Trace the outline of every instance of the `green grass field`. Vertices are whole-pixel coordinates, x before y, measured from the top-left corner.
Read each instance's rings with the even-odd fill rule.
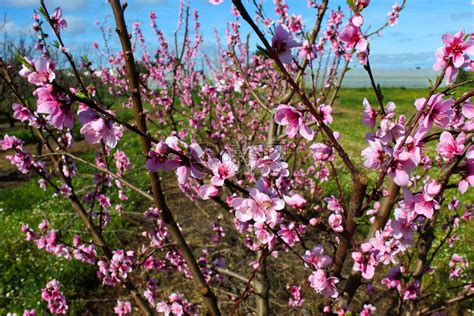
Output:
[[[37,179],[31,178],[26,180],[7,179],[0,185],[0,255],[0,316],[12,311],[19,313],[25,308],[35,308],[40,309],[44,306],[40,298],[39,290],[50,278],[57,278],[64,285],[65,293],[70,305],[70,311],[74,313],[88,312],[88,306],[98,299],[105,297],[104,291],[112,291],[101,287],[95,276],[95,268],[76,262],[56,258],[38,249],[30,242],[25,241],[20,229],[22,223],[28,223],[35,227],[43,218],[48,217],[54,227],[60,227],[78,231],[82,230],[81,225],[71,217],[68,202],[58,198],[51,198],[51,191],[44,192],[37,186]],[[376,107],[375,97],[372,89],[342,89],[333,112],[334,122],[331,127],[343,135],[341,142],[355,161],[361,162],[360,151],[367,146],[363,136],[370,130],[361,123],[363,97],[367,97],[373,106]],[[383,90],[385,102],[393,101],[397,106],[397,113],[402,113],[408,116],[414,112],[414,99],[426,96],[427,89],[390,88]],[[136,166],[143,165],[137,137],[127,133],[120,143],[120,147],[132,160],[135,170],[129,174],[128,180],[145,188],[147,184],[145,170]],[[465,227],[460,237],[461,240],[454,249],[443,248],[442,261],[454,252],[469,253],[469,245],[473,243],[474,227],[470,225]],[[110,231],[105,237],[120,245],[125,239],[119,231],[126,231],[128,224],[118,216],[112,216]],[[140,198],[129,191],[130,203],[126,203],[127,211],[143,212],[146,206]],[[84,175],[75,180],[78,188],[84,185],[91,170],[79,164],[79,172]],[[89,146],[78,151],[81,157],[92,160],[95,152]],[[15,134],[28,140],[30,136],[22,130],[8,130],[1,133]],[[345,191],[350,191],[349,175],[342,175]],[[2,170],[14,170],[4,159],[0,164]],[[474,198],[471,188],[470,193],[464,196],[464,202],[472,202]],[[444,279],[439,279],[433,284],[442,288]],[[125,118],[130,118],[130,113],[119,113]],[[474,259],[471,253],[470,260]]]

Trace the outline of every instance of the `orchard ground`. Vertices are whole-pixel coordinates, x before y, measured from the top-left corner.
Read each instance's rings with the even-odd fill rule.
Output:
[[[100,314],[113,309],[117,299],[110,295],[110,291],[117,291],[116,296],[127,295],[119,288],[114,289],[101,287],[99,281],[95,276],[95,267],[49,255],[45,251],[37,249],[32,243],[24,240],[24,235],[20,230],[22,223],[37,224],[47,217],[54,226],[70,233],[78,232],[83,229],[72,211],[68,200],[51,198],[53,192],[49,189],[46,193],[38,187],[37,179],[22,176],[4,158],[3,152],[0,156],[0,257],[0,315],[12,311],[19,312],[26,308],[36,308],[41,310],[44,305],[40,298],[40,289],[49,279],[56,278],[62,283],[70,309],[70,314]],[[232,222],[214,202],[199,202],[195,204],[187,199],[171,179],[175,175],[169,174],[165,180],[166,192],[170,205],[186,235],[201,237],[190,241],[191,247],[201,249],[209,246],[210,234],[206,228],[211,226],[218,214],[222,214],[228,245],[233,243],[237,246],[238,235],[232,232]],[[343,88],[340,93],[332,114],[334,118],[333,129],[346,136],[340,140],[354,160],[361,166],[361,150],[367,146],[363,136],[371,130],[361,123],[362,99],[368,95],[371,104],[377,104],[372,88]],[[147,225],[142,219],[142,212],[147,209],[149,203],[128,190],[131,203],[127,203],[123,214],[119,215],[113,211],[109,229],[104,232],[107,239],[125,249],[132,248],[134,241],[130,238],[131,226]],[[146,189],[148,182],[137,136],[127,132],[119,146],[131,159],[133,168],[126,177],[129,181]],[[394,101],[399,111],[409,117],[415,109],[413,104],[416,98],[426,97],[428,89],[387,88],[382,90],[384,95],[384,102]],[[447,243],[442,246],[441,254],[433,265],[446,269],[450,254],[456,253],[468,254],[469,261],[474,261],[474,253],[468,249],[474,241],[474,227],[472,221],[466,224],[454,249],[447,250]],[[6,122],[0,122],[0,134],[14,135],[27,141],[34,148],[34,138],[17,123],[16,127],[10,128]],[[449,287],[460,285],[448,279],[448,272],[443,277],[429,281],[441,296],[446,295]],[[94,148],[83,141],[79,141],[73,149],[72,153],[90,161],[94,160]],[[93,172],[89,167],[79,164],[80,177],[76,177],[76,186],[81,192],[90,189],[84,185]],[[118,114],[122,119],[132,119],[132,111],[116,107]],[[462,196],[464,202],[473,203],[474,195],[471,191]],[[343,191],[350,191],[350,182],[343,179],[340,183],[347,184]],[[231,267],[241,270],[244,275],[251,270],[247,267]],[[274,298],[284,299],[285,293],[272,293]],[[161,288],[166,292],[166,284],[174,280],[162,280]],[[242,250],[229,255],[235,257],[247,254]],[[290,315],[292,310],[285,306],[281,306],[282,310],[287,310]],[[306,304],[310,310],[314,304],[308,300]],[[464,87],[457,95],[473,87]],[[183,283],[182,292],[190,291]],[[376,304],[377,294],[370,298]],[[337,194],[336,187],[332,188],[332,194]],[[444,231],[437,231],[436,234],[445,235]],[[349,174],[342,174],[341,177],[349,178]],[[189,299],[193,299],[193,293],[189,292]],[[223,253],[235,250],[222,249]],[[364,301],[367,297],[361,296],[359,300]],[[387,311],[393,307],[386,306]],[[194,253],[199,256],[199,250]],[[285,273],[284,269],[278,272]]]

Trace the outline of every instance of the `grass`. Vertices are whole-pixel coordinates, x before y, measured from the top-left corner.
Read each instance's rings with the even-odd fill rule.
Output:
[[[48,280],[55,278],[61,281],[66,295],[70,302],[70,314],[85,313],[98,307],[88,302],[88,298],[106,298],[110,291],[121,291],[101,287],[95,276],[95,268],[81,263],[56,258],[38,249],[30,242],[25,241],[20,229],[22,223],[29,223],[34,228],[43,218],[48,217],[53,227],[66,227],[70,230],[79,231],[83,229],[78,221],[72,216],[64,216],[71,212],[69,204],[60,198],[51,198],[52,191],[45,192],[37,186],[37,179],[34,178],[8,186],[0,190],[0,234],[0,310],[2,315],[12,311],[19,313],[25,308],[45,309],[44,303],[40,299],[39,290]],[[372,105],[376,107],[375,95],[371,89],[346,89],[341,90],[333,112],[334,122],[331,127],[343,135],[341,142],[351,156],[357,163],[361,162],[360,151],[367,146],[363,136],[371,130],[361,124],[362,100],[367,97]],[[142,166],[142,157],[138,138],[127,132],[120,142],[120,148],[129,156],[135,169],[128,173],[127,179],[144,189],[148,186],[145,171]],[[414,111],[414,99],[426,96],[428,90],[420,89],[389,88],[383,90],[385,102],[395,102],[398,112],[410,116]],[[453,252],[468,255],[469,259],[474,260],[472,252],[468,246],[473,243],[474,226],[463,224],[463,230],[460,236],[461,241],[453,248],[443,247],[440,258],[434,263],[444,269]],[[200,230],[180,207],[190,211],[193,207],[191,203],[175,199],[174,193],[169,198],[173,208],[178,208],[177,216],[187,233],[194,232],[200,235]],[[128,230],[129,224],[114,213],[110,225],[110,233],[105,234],[112,243],[127,248],[128,237],[116,232]],[[143,212],[149,204],[131,192],[128,192],[129,202],[125,203],[126,212]],[[80,177],[76,177],[75,184],[77,188],[83,188],[89,181],[88,176],[93,172],[85,166],[78,165]],[[84,145],[84,148],[79,148],[77,154],[90,161],[94,160],[95,150]],[[345,191],[350,192],[350,174],[339,174]],[[27,138],[28,142],[33,142],[28,133],[16,128],[7,133]],[[432,281],[440,289],[449,281],[445,273],[442,278]],[[121,119],[128,120],[132,118],[131,111],[121,109],[118,114]],[[472,188],[469,194],[463,197],[465,202],[473,202]],[[108,307],[108,312],[114,302],[99,303]],[[2,169],[10,168],[3,160],[0,164]],[[336,187],[329,187],[329,192],[336,194]],[[201,245],[205,241],[201,240],[192,241]],[[374,174],[370,174],[370,178],[374,182]],[[117,196],[112,196],[113,201],[117,201]],[[206,221],[212,222],[213,218],[209,217]],[[176,197],[183,198],[177,192]],[[443,234],[443,230],[436,233]]]

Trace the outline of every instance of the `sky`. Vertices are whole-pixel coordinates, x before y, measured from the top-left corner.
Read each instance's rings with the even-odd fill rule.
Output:
[[[374,68],[387,68],[410,69],[417,67],[429,69],[434,61],[434,51],[442,45],[441,36],[445,33],[454,33],[463,29],[467,32],[473,32],[474,16],[474,7],[469,0],[408,0],[405,10],[401,12],[398,25],[385,29],[380,37],[372,37],[371,42],[371,63]],[[101,36],[95,23],[112,13],[106,0],[45,0],[46,4],[52,13],[56,6],[61,6],[69,27],[63,32],[66,45],[71,51],[89,49],[94,41],[101,42]],[[152,10],[158,14],[158,25],[167,35],[172,36],[176,28],[179,0],[128,0],[128,7],[125,13],[130,28],[133,22],[141,22],[145,37],[154,40],[153,33],[149,25],[149,14]],[[209,52],[216,51],[216,46],[213,33],[214,27],[223,38],[226,22],[234,19],[230,11],[231,1],[227,0],[220,6],[210,5],[208,0],[188,0],[191,8],[199,10],[204,38],[204,48]],[[12,36],[29,36],[32,22],[31,14],[39,5],[39,0],[0,0],[0,16],[3,22],[5,16],[7,22],[0,33],[6,33]],[[372,0],[370,5],[364,12],[364,30],[368,27],[373,30],[383,24],[395,0]],[[314,23],[315,11],[307,8],[305,0],[287,0],[291,14],[301,14],[305,25],[310,26]],[[329,0],[330,8],[346,8],[345,0]],[[271,13],[271,0],[265,0],[268,4],[266,12]],[[243,35],[250,30],[245,25],[241,31]],[[254,37],[250,44],[255,47],[258,42]],[[252,8],[251,4],[246,7]]]

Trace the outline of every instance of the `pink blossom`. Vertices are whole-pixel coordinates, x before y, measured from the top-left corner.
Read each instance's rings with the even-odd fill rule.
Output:
[[[369,102],[365,97],[363,101],[364,109],[363,122],[364,124],[369,126],[373,129],[375,126],[376,122],[377,112],[374,110],[372,108]]]
[[[294,40],[291,36],[287,29],[285,29],[282,25],[278,25],[275,30],[275,33],[272,39],[272,48],[277,55],[281,62],[285,64],[291,64],[292,60],[291,50],[292,48],[300,46],[301,44]]]
[[[431,96],[427,104],[428,109],[427,114],[423,116],[422,120],[420,121],[420,125],[422,125],[426,128],[430,128],[434,124],[441,128],[445,128],[449,123],[451,119],[453,102],[452,97],[445,100],[443,99],[444,95],[440,93]],[[426,101],[425,97],[415,100],[415,105],[417,110],[420,111],[423,109],[423,105]]]
[[[52,82],[56,78],[54,71],[57,64],[46,57],[40,56],[33,62],[32,62],[25,58],[28,63],[30,64],[29,68],[24,65],[23,66],[19,73],[21,77],[27,78],[29,82],[38,86],[41,86],[48,83]]]
[[[302,210],[306,204],[307,202],[301,195],[296,193],[297,194],[293,194],[291,197],[286,195],[282,198],[284,198],[285,203],[294,208],[298,210]]]
[[[326,161],[330,159],[333,153],[332,148],[323,143],[315,143],[310,146],[311,152],[312,150],[314,160],[317,161]]]
[[[368,47],[368,42],[365,38],[359,27],[356,26],[351,23],[349,23],[343,30],[340,36],[340,40],[346,44],[346,50],[351,51],[355,48],[360,52],[366,52]]]
[[[41,290],[41,295],[42,299],[48,303],[48,308],[51,313],[56,314],[66,314],[68,307],[64,296],[60,290],[60,283],[56,280],[52,280],[46,284],[46,287]]]
[[[308,281],[310,282],[310,286],[318,293],[324,296],[335,298],[339,295],[336,285],[339,281],[339,279],[335,277],[327,277],[327,273],[322,269],[318,269],[318,270],[314,272],[309,276]]]
[[[464,148],[465,134],[461,132],[455,139],[450,132],[445,131],[440,134],[440,142],[437,146],[437,150],[440,155],[444,158],[444,160],[448,161],[456,156],[460,155],[464,152]]]
[[[6,133],[3,139],[4,140],[0,140],[0,144],[1,150],[5,151],[11,149],[15,149],[22,150],[24,142],[20,139],[14,136],[10,136],[7,134]]]
[[[332,211],[336,213],[340,213],[344,211],[343,210],[341,203],[336,197],[332,196],[328,197],[327,196],[324,200],[327,204],[327,208]]]
[[[218,195],[220,191],[219,192],[219,188],[213,185],[210,185],[206,184],[199,187],[198,193],[199,197],[204,200],[207,200]]]
[[[377,263],[375,259],[372,254],[368,253],[357,252],[353,252],[352,254],[352,258],[354,261],[353,270],[356,271],[360,271],[363,278],[368,279],[368,280],[372,279],[375,273],[375,267]]]
[[[376,307],[370,304],[365,304],[364,303],[363,308],[360,313],[360,316],[368,316],[375,315]]]
[[[59,7],[58,6],[50,17],[50,21],[54,29],[58,30],[58,28],[63,28],[63,29],[67,27],[67,22],[62,16],[62,9]]]
[[[34,116],[28,108],[23,106],[19,104],[13,104],[12,106],[13,112],[14,110],[13,117],[16,119],[22,122],[30,121],[34,120]]]
[[[303,305],[304,301],[304,299],[302,299],[301,288],[301,286],[295,285],[287,285],[287,289],[288,289],[291,295],[291,296],[288,302],[288,305],[294,307],[298,307]]]
[[[453,63],[454,67],[459,68],[464,66],[469,59],[467,54],[474,55],[474,42],[469,39],[465,40],[465,34],[462,30],[453,35],[447,34],[443,35],[442,39],[445,45],[444,48],[446,55],[452,58]]]
[[[403,293],[403,300],[414,300],[418,297],[420,288],[420,284],[418,280],[414,280],[408,287],[406,287]]]
[[[352,24],[357,27],[361,27],[364,21],[363,16],[360,14],[358,13],[351,17],[350,22]]]
[[[385,285],[387,288],[392,289],[397,289],[400,293],[401,289],[401,283],[400,279],[402,276],[402,268],[398,265],[391,269],[390,269],[389,273],[382,279],[381,283]]]
[[[209,0],[209,4],[210,3],[214,5],[219,5],[223,3],[225,1],[223,0]]]
[[[301,46],[299,55],[303,60],[305,59],[312,60],[316,59],[317,55],[317,49],[315,45],[310,45],[308,41],[306,39]]]
[[[367,7],[370,3],[370,0],[355,0],[354,2],[355,6],[357,9],[358,10],[362,10]]]
[[[244,222],[248,221],[252,219],[258,223],[262,223],[268,221],[273,222],[276,218],[276,211],[284,209],[284,204],[283,200],[276,198],[272,198],[266,194],[261,192],[256,189],[252,189],[249,194],[251,198],[244,199],[239,197],[232,199],[232,207],[236,210],[235,215],[238,220]]]
[[[32,310],[24,310],[23,314],[21,315],[24,316],[36,316],[36,310],[34,309],[30,309]]]
[[[329,105],[325,105],[323,104],[319,106],[318,109],[323,119],[322,119],[325,124],[330,124],[333,122],[333,118],[331,114],[332,112],[332,107]]]
[[[214,176],[210,179],[213,186],[223,186],[225,180],[234,176],[238,172],[238,167],[233,160],[229,154],[224,153],[221,160],[216,158],[212,158],[207,162]]]
[[[379,169],[384,161],[386,156],[389,152],[386,147],[382,144],[380,140],[376,138],[374,141],[369,141],[369,147],[365,148],[361,153],[361,154],[365,159],[364,163],[363,163],[366,168],[375,169]]]
[[[120,316],[129,314],[132,310],[131,303],[127,301],[121,301],[119,300],[118,299],[117,304],[114,308],[114,312],[118,315]]]
[[[446,82],[449,83],[455,81],[458,73],[458,69],[466,66],[470,64],[468,54],[474,54],[474,45],[472,40],[464,40],[465,36],[465,32],[461,31],[453,35],[445,34],[442,38],[445,46],[440,48],[435,52],[436,61],[432,68],[437,72],[446,67],[446,64],[449,63],[446,69],[445,76]]]
[[[317,245],[310,251],[311,250],[306,250],[304,255],[303,257],[306,263],[311,265],[315,268],[323,268],[331,264],[332,262],[332,258],[324,254],[324,249],[322,245]]]
[[[401,6],[397,3],[396,3],[392,6],[392,10],[387,14],[390,26],[393,26],[397,24],[398,22],[399,13],[401,9]]]
[[[304,123],[303,115],[297,110],[291,106],[282,104],[277,107],[275,115],[275,122],[280,125],[287,126],[286,133],[290,138],[294,138],[298,132],[302,136],[308,140],[312,140],[314,136],[314,131],[310,128]]]
[[[465,163],[461,166],[461,172],[462,178],[458,185],[458,189],[461,193],[465,193],[469,187],[469,186],[474,187],[474,145],[472,145],[467,151],[466,155],[466,159]]]
[[[93,144],[98,143],[102,141],[108,146],[115,149],[118,139],[118,134],[115,129],[115,125],[112,121],[102,117],[95,111],[90,108],[86,108],[88,109],[83,109],[78,112],[79,119],[83,125],[80,132],[85,138],[87,142]]]
[[[299,239],[297,232],[297,228],[293,222],[286,226],[280,223],[280,229],[278,232],[278,236],[280,236],[283,241],[291,247],[295,245],[295,243],[300,240]]]
[[[290,15],[288,19],[288,27],[290,31],[290,32],[294,32],[296,33],[301,31],[303,26],[302,17],[301,15]]]
[[[33,94],[37,97],[37,112],[43,114],[47,114],[46,118],[51,125],[61,130],[64,127],[73,128],[74,122],[74,112],[72,108],[71,103],[67,100],[65,96],[59,94],[57,90],[52,86],[48,84],[35,90]]]
[[[331,214],[328,219],[329,226],[335,231],[338,232],[342,232],[344,229],[342,225],[343,221],[343,219],[342,215],[338,214]]]

